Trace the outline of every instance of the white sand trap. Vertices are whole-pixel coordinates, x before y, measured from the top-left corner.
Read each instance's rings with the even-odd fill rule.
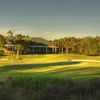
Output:
[[[100,61],[96,60],[86,60],[82,59],[84,60],[80,59],[82,60],[78,59],[69,59],[69,61],[83,61],[87,62],[85,61],[90,62],[100,62]]]
[[[1,60],[10,60],[8,59],[0,59]]]

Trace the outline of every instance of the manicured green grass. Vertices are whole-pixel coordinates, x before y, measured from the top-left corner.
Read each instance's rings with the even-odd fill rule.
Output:
[[[30,77],[44,76],[51,77],[58,77],[69,78],[77,80],[92,79],[90,78],[100,77],[100,63],[94,62],[84,62],[78,61],[72,62],[67,60],[70,59],[79,59],[96,60],[100,60],[100,56],[89,56],[73,54],[44,54],[41,54],[37,55],[20,55],[21,60],[16,60],[16,55],[6,55],[0,56],[0,58],[7,59],[9,60],[0,60],[0,80],[5,80],[8,75],[12,75],[14,77],[20,77],[18,76],[27,77],[25,76]]]

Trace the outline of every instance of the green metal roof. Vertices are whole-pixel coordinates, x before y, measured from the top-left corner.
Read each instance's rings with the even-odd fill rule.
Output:
[[[47,40],[44,39],[40,37],[34,37],[30,38],[25,38],[23,39],[28,39],[32,41],[33,42],[33,46],[53,46],[52,43]],[[5,39],[7,43],[7,45],[14,45],[14,39],[16,38],[12,37],[5,37]]]
[[[52,43],[42,38],[38,37],[32,37],[31,40],[33,42],[33,46],[53,46]]]
[[[12,33],[13,34],[10,30],[6,33]]]
[[[7,45],[14,45],[14,39],[16,38],[12,37],[5,37],[5,39],[7,43]]]

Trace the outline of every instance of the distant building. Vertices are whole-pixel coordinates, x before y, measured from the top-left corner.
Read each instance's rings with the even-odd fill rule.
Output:
[[[13,33],[10,30],[7,32],[7,37],[5,37],[5,40],[6,40],[7,44],[5,44],[6,50],[5,50],[5,54],[6,52],[11,52],[11,53],[14,51],[14,46],[15,46],[14,41],[15,38],[13,37]],[[12,52],[11,51],[12,51]]]
[[[33,46],[32,44],[29,49],[34,53],[53,53],[54,51],[54,47],[51,42],[40,37],[32,37],[28,38],[25,38],[30,40],[33,42]],[[9,30],[7,33],[7,37],[5,37],[7,44],[5,44],[6,49],[5,52],[13,52],[14,50],[14,46],[15,46],[14,42],[15,38],[13,37],[13,33]],[[24,39],[24,38],[23,37],[23,39]]]
[[[33,37],[29,39],[33,42],[33,44],[32,46],[30,46],[32,52],[41,53],[51,53],[49,52],[53,53],[54,51],[54,47],[50,41],[49,43],[49,41],[39,37]]]
[[[7,33],[7,37],[13,37],[13,33],[9,30]]]

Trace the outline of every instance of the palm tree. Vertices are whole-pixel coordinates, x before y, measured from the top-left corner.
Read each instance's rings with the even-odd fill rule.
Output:
[[[72,53],[75,53],[76,51],[75,47],[76,43],[76,38],[75,37],[71,37],[69,38],[71,42],[71,45]]]
[[[69,52],[69,49],[71,45],[71,44],[70,40],[66,37],[64,39],[64,46],[66,49],[66,54],[70,53]]]
[[[18,34],[14,37],[18,40],[22,40],[23,36],[22,34]]]
[[[58,38],[56,42],[57,43],[57,47],[59,47],[59,54],[60,52],[60,40]]]
[[[24,41],[25,51],[25,53],[27,48],[29,51],[29,47],[34,44],[33,43],[31,40],[24,39]]]
[[[63,53],[64,43],[64,39],[62,37],[60,40],[59,38],[60,45],[62,48],[62,55]]]
[[[57,40],[56,39],[52,41],[52,43],[55,48],[55,55],[57,51],[57,46],[56,48],[57,44]]]
[[[20,34],[18,35],[16,35],[16,39],[14,41],[15,45],[14,49],[15,48],[16,51],[17,49],[17,58],[19,58],[19,51],[25,49],[23,48],[24,42],[24,40],[22,40],[22,35]]]
[[[14,48],[15,48],[16,51],[17,49],[17,60],[19,57],[19,51],[22,50],[23,50],[23,46],[20,44],[16,44]]]
[[[2,35],[0,35],[0,49],[3,48],[4,48],[4,44],[6,44],[6,41]]]

